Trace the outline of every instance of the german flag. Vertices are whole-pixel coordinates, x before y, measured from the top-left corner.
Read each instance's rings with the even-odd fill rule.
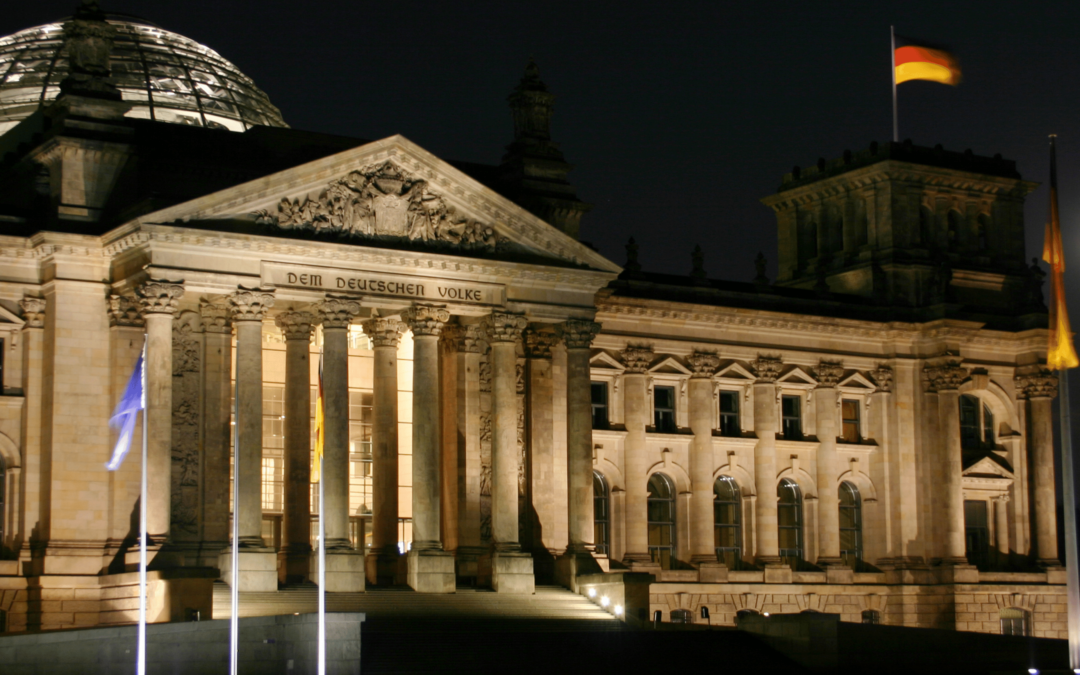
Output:
[[[1049,336],[1047,362],[1049,368],[1055,370],[1064,370],[1077,367],[1080,363],[1073,342],[1073,338],[1066,306],[1064,277],[1065,265],[1058,206],[1055,134],[1050,139],[1051,162],[1050,177],[1050,212],[1045,232],[1043,260],[1051,266],[1051,299],[1049,317]]]
[[[955,57],[946,49],[921,41],[907,39],[895,36],[896,45],[894,54],[895,80],[896,84],[912,80],[927,80],[955,86],[961,81],[961,70]]]
[[[325,424],[325,410],[323,390],[323,357],[321,349],[318,373],[318,383],[315,416],[315,434],[314,463],[311,475],[311,483],[319,483],[321,479],[321,471],[324,454]]]

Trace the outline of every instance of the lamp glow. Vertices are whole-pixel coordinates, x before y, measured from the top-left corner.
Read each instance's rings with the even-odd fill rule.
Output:
[[[623,612],[623,608],[622,606],[617,604],[614,608],[614,615],[617,616],[622,616]]]
[[[769,612],[765,612],[764,611],[763,616],[767,617],[771,615],[770,614]]]
[[[1035,668],[1029,668],[1027,672],[1031,675],[1038,675],[1039,671]]]
[[[601,598],[601,605],[606,608],[610,603],[610,599],[606,596],[605,596]]]
[[[596,589],[592,587],[589,587],[587,591],[587,595],[591,598],[595,598],[596,594]]]

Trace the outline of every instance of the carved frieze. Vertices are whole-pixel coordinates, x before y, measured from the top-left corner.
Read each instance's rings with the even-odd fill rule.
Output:
[[[552,349],[558,341],[558,336],[553,333],[539,331],[533,328],[527,328],[523,334],[523,341],[525,354],[527,358],[541,359],[552,359]]]
[[[719,356],[713,353],[699,352],[693,352],[687,357],[687,361],[693,372],[692,378],[711,378],[719,366],[720,362]]]
[[[262,321],[269,309],[274,305],[275,299],[274,292],[260,289],[246,289],[241,287],[239,291],[229,294],[228,298],[232,321]]]
[[[159,280],[150,280],[135,289],[141,305],[141,311],[143,315],[159,313],[174,315],[177,308],[179,299],[183,296],[184,292],[183,282],[174,282]]]
[[[592,341],[601,329],[601,324],[593,321],[575,319],[564,322],[561,327],[562,336],[565,341],[567,349],[588,349]]]
[[[35,328],[43,328],[46,306],[46,302],[44,299],[27,297],[20,300],[19,304],[22,311],[26,327]]]
[[[750,363],[752,369],[757,379],[757,383],[770,383],[775,382],[783,368],[783,364],[782,360],[779,356],[763,355],[759,354],[757,359]]]
[[[439,336],[450,316],[447,309],[422,305],[417,305],[409,308],[402,313],[402,318],[412,331],[415,336]]]
[[[1057,396],[1058,378],[1048,369],[1040,367],[1026,372],[1018,373],[1014,379],[1017,391],[1017,396],[1022,399],[1053,398]]]
[[[364,334],[371,340],[373,347],[391,347],[396,349],[407,326],[402,322],[396,319],[380,318],[372,318],[361,323]]]
[[[285,340],[297,340],[310,341],[313,328],[318,324],[319,319],[317,315],[311,312],[303,311],[293,311],[279,314],[275,319],[275,323],[281,330]]]
[[[492,227],[457,214],[454,208],[428,182],[401,169],[389,160],[359,169],[329,183],[321,191],[296,199],[283,198],[274,212],[262,211],[256,213],[257,222],[289,230],[293,229],[344,234],[360,238],[385,238],[440,242],[466,248],[491,250],[507,239],[498,235]]]
[[[202,320],[205,332],[219,334],[231,333],[230,312],[230,306],[224,298],[213,301],[203,298],[200,299],[199,310]]]
[[[348,329],[354,317],[359,313],[361,308],[358,302],[342,298],[328,297],[316,305],[319,319],[324,329]]]
[[[892,368],[884,364],[879,364],[876,368],[870,371],[870,374],[877,387],[877,391],[882,392],[891,392],[893,385],[893,372]]]
[[[654,358],[654,353],[651,347],[639,346],[628,346],[620,354],[623,363],[627,373],[634,374],[642,374],[646,373]]]
[[[948,360],[943,362],[931,365],[927,365],[924,369],[924,382],[927,392],[956,391],[969,375],[968,370],[962,367],[960,360]]]
[[[815,372],[815,377],[818,382],[818,386],[822,388],[835,388],[843,375],[844,369],[842,362],[821,360]]]
[[[107,298],[110,326],[142,327],[146,324],[140,310],[140,303],[133,297],[112,294]]]
[[[493,342],[516,342],[520,340],[523,331],[527,325],[527,320],[521,315],[502,312],[494,312],[485,318],[483,323],[488,341]]]
[[[469,324],[465,325],[455,324],[444,326],[443,333],[443,338],[452,341],[457,351],[464,353],[481,353],[483,350],[483,340],[484,336],[480,325],[476,324]]]

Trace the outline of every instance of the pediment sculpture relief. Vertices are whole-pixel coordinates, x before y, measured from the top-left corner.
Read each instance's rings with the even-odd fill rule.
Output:
[[[445,243],[476,249],[492,249],[509,240],[498,235],[493,227],[459,215],[427,182],[404,171],[389,161],[350,172],[344,177],[331,182],[316,196],[309,195],[296,199],[282,198],[275,213],[265,210],[256,213],[257,223],[287,230],[297,229],[318,232],[334,232],[364,238],[382,237]]]

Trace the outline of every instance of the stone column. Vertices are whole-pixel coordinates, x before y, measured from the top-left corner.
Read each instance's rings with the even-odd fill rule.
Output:
[[[360,305],[356,301],[328,296],[316,306],[323,329],[323,365],[324,445],[323,468],[320,480],[325,512],[318,515],[324,522],[326,556],[325,579],[327,592],[356,592],[365,590],[364,545],[360,542],[359,550],[354,549],[349,537],[349,367],[348,332],[352,319],[360,312]]]
[[[1030,372],[1018,375],[1015,380],[1020,396],[1028,401],[1029,415],[1030,440],[1028,445],[1033,466],[1032,470],[1036,530],[1035,537],[1036,558],[1041,565],[1055,567],[1060,566],[1057,542],[1056,501],[1055,496],[1053,427],[1052,416],[1052,400],[1057,394],[1057,377],[1043,367]]]
[[[757,495],[755,506],[756,541],[757,545],[756,558],[759,564],[779,569],[780,561],[778,540],[776,458],[775,440],[777,432],[777,388],[775,383],[783,365],[779,357],[760,356],[751,364],[757,378],[754,385],[754,428],[757,439],[754,454],[755,491]],[[766,569],[766,577],[772,570]]]
[[[516,362],[517,346],[528,321],[521,315],[496,312],[485,318],[485,328],[491,348],[492,380],[492,536],[494,547],[492,558],[492,588],[499,592],[519,592],[532,593],[534,589],[533,567],[531,555],[521,551],[518,527],[518,505],[520,460],[517,425],[518,408],[516,386]]]
[[[1010,539],[1009,532],[1008,503],[1010,499],[1008,494],[1004,494],[996,497],[992,500],[994,509],[995,525],[995,542],[998,555],[999,565],[1003,567],[1007,565],[1009,560]]]
[[[276,317],[276,324],[281,330],[286,342],[284,409],[284,506],[282,530],[283,544],[279,554],[279,581],[283,583],[298,583],[312,578],[311,515],[311,463],[312,459],[310,406],[311,398],[311,379],[310,346],[312,331],[319,319],[313,312],[293,311],[280,314]]]
[[[451,330],[447,338],[453,341],[456,349],[456,429],[457,457],[458,545],[456,553],[457,575],[466,578],[476,578],[479,573],[478,564],[484,550],[481,545],[480,510],[481,461],[480,446],[480,384],[479,375],[483,333],[479,324],[449,326]]]
[[[372,449],[373,459],[372,488],[372,548],[367,554],[367,580],[374,584],[393,584],[397,575],[398,547],[398,388],[397,351],[401,336],[407,326],[397,319],[373,318],[362,323],[363,330],[372,343],[374,354],[373,369]]]
[[[552,348],[558,338],[554,333],[544,332],[536,327],[530,327],[522,334],[526,361],[526,396],[527,469],[526,474],[528,494],[527,503],[531,505],[533,515],[530,526],[529,543],[535,552],[542,548],[550,551],[554,525],[554,426],[553,413],[554,395],[552,375]]]
[[[43,505],[49,503],[48,467],[44,466],[44,458],[42,437],[44,377],[44,331],[46,300],[39,298],[23,298],[18,302],[24,319],[21,335],[22,343],[22,387],[25,398],[23,418],[22,439],[24,463],[22,478],[23,510],[20,531],[22,537],[19,556],[21,564],[31,563],[32,551],[31,544],[47,541],[47,531],[41,529]]]
[[[627,433],[624,445],[625,506],[626,550],[622,561],[632,569],[657,569],[657,565],[652,562],[648,547],[647,479],[648,459],[646,452],[646,427],[651,424],[647,395],[647,371],[654,358],[652,347],[628,347],[620,353],[625,369],[622,380],[624,391],[624,421]]]
[[[836,387],[845,370],[840,363],[821,361],[816,372],[818,385],[814,393],[818,442],[817,457],[818,527],[818,552],[817,565],[822,566],[839,566],[843,562],[840,556],[839,521],[839,505],[837,485],[838,470],[837,465],[837,436],[836,421],[838,400]]]
[[[172,429],[172,324],[178,302],[184,291],[182,283],[151,280],[137,289],[147,333],[146,380],[146,409],[144,418],[148,424],[147,453],[147,531],[150,541],[159,545],[168,537],[171,517]]]
[[[715,550],[713,471],[714,466],[713,447],[713,431],[715,419],[712,376],[721,362],[716,354],[694,352],[687,358],[693,372],[688,384],[690,428],[694,435],[690,448],[689,464],[691,485],[690,510],[690,560],[691,564],[709,566],[718,562]]]
[[[231,428],[232,326],[229,320],[229,306],[222,297],[216,301],[200,300],[200,311],[205,333],[202,427],[203,451],[203,480],[202,507],[203,537],[208,550],[219,550],[227,545],[230,537],[229,523],[230,511],[229,476]]]
[[[938,393],[941,442],[939,460],[941,484],[940,489],[944,497],[944,512],[936,515],[944,522],[945,544],[942,557],[942,563],[967,566],[962,479],[962,452],[959,419],[959,387],[968,375],[968,371],[960,366],[960,361],[947,359],[925,367],[928,378],[928,390]]]
[[[402,317],[413,333],[414,348],[413,371],[412,477],[413,543],[408,555],[407,584],[418,592],[453,593],[456,586],[453,555],[443,550],[440,528],[440,473],[439,336],[449,317],[448,310],[427,306],[414,306],[403,312]]]

